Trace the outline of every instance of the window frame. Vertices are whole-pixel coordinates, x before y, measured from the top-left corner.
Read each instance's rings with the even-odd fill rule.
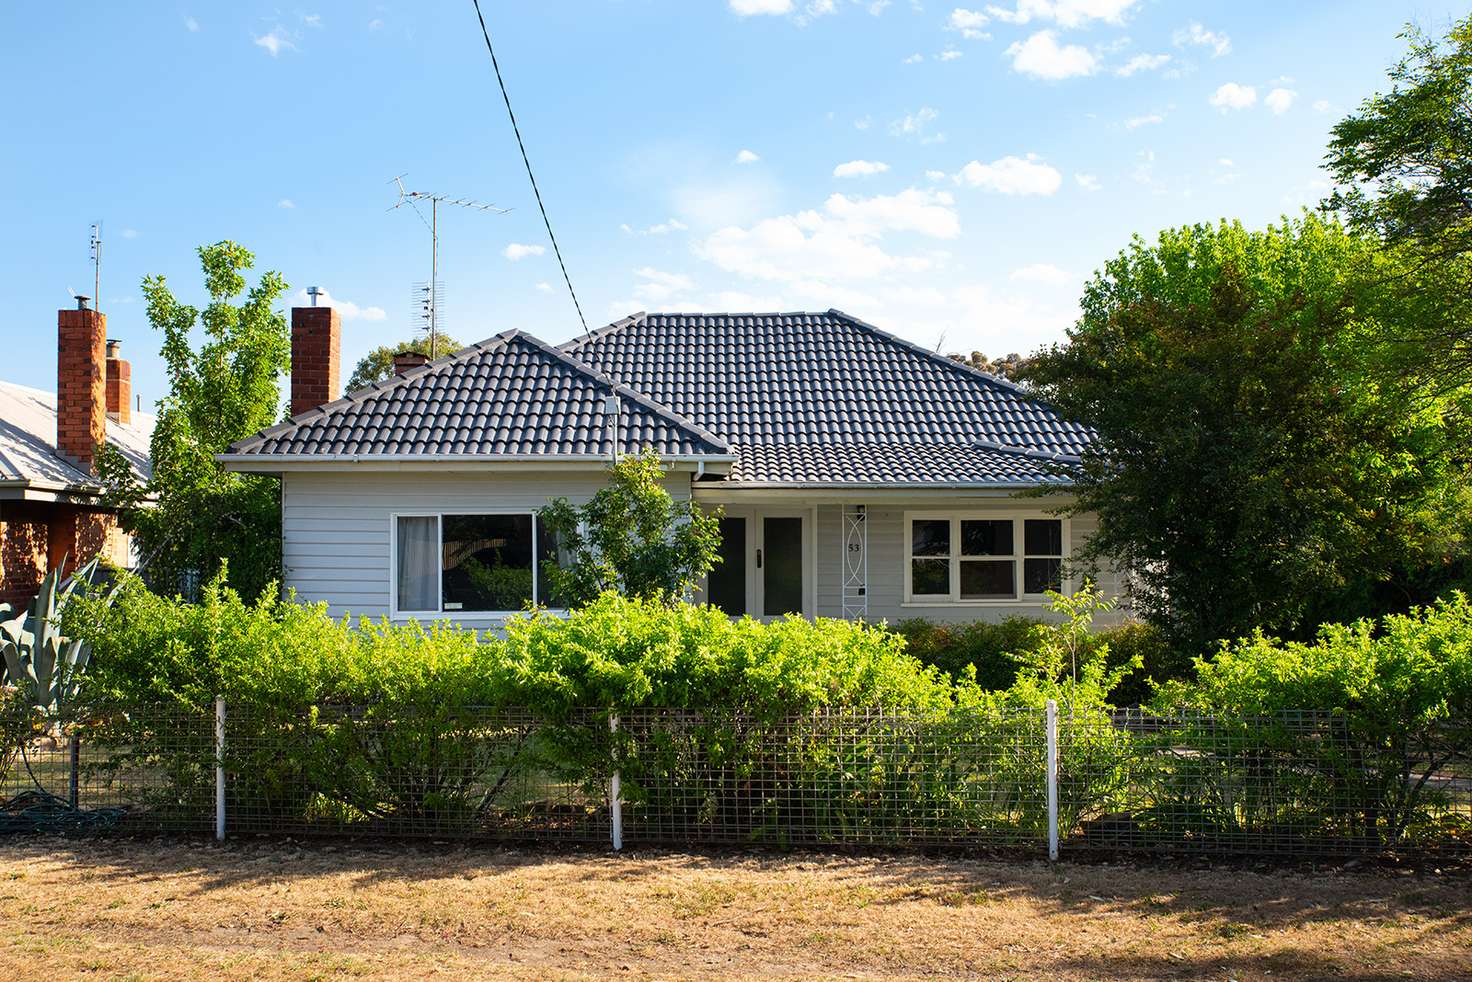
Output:
[[[414,618],[425,618],[465,620],[503,620],[522,611],[518,610],[505,611],[444,609],[443,529],[445,516],[470,517],[531,516],[533,569],[532,588],[534,605],[539,602],[541,578],[538,574],[540,509],[462,510],[443,510],[408,510],[391,512],[389,518],[389,581],[388,585],[390,620],[404,620]],[[436,536],[441,552],[441,561],[438,568],[437,608],[432,610],[403,610],[398,607],[398,522],[400,518],[436,518]],[[565,608],[549,608],[549,612],[558,614],[565,613]]]
[[[1043,606],[1048,603],[1045,593],[1025,593],[1025,563],[1028,558],[1059,558],[1064,571],[1060,586],[1065,594],[1071,591],[1071,577],[1066,573],[1071,547],[1070,519],[1040,511],[1007,510],[999,511],[916,510],[902,512],[903,525],[901,567],[903,579],[903,607],[976,607]],[[943,557],[917,557],[913,555],[913,521],[948,520],[950,524],[950,550],[945,558],[949,561],[950,594],[916,594],[912,592],[912,560],[925,558],[938,559]],[[1014,595],[1006,598],[961,599],[960,565],[963,559],[1013,562]],[[962,521],[1010,521],[1012,525],[1013,551],[1010,555],[982,556],[962,556],[961,525]],[[1051,556],[1026,553],[1026,520],[1056,521],[1060,523],[1061,555]]]

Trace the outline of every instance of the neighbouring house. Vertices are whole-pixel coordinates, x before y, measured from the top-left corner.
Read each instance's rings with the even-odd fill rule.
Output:
[[[130,364],[121,358],[119,342],[106,340],[106,315],[86,307],[86,298],[78,297],[78,308],[58,311],[58,377],[56,393],[9,382],[0,382],[0,602],[23,605],[31,600],[45,574],[65,561],[68,569],[99,554],[118,566],[132,566],[130,537],[120,529],[116,513],[101,504],[102,488],[95,475],[95,457],[104,440],[124,454],[142,478],[149,472],[149,445],[155,417],[133,410]]]
[[[666,464],[669,493],[722,511],[722,562],[708,579],[703,597],[731,613],[770,617],[788,613],[893,621],[911,616],[957,622],[1040,612],[1048,589],[1077,585],[1068,561],[1095,528],[1088,517],[1060,517],[1055,510],[1069,499],[1065,463],[1077,461],[1091,434],[1005,381],[916,346],[842,312],[759,314],[637,314],[558,347],[513,330],[426,365],[401,364],[397,377],[341,398],[336,396],[337,315],[325,307],[293,310],[292,419],[237,444],[221,459],[232,469],[280,475],[283,493],[284,581],[303,601],[325,601],[334,614],[451,620],[489,627],[527,602],[548,602],[538,563],[558,553],[538,522],[538,509],[555,496],[584,501],[601,486],[612,454],[655,448]],[[1118,592],[1114,575],[1096,570],[1105,592]]]

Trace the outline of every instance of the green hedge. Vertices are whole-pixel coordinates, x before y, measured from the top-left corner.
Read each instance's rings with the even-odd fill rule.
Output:
[[[918,618],[901,621],[893,627],[906,641],[908,651],[923,662],[958,678],[974,666],[977,684],[986,691],[1008,690],[1017,680],[1019,661],[1015,656],[1036,652],[1046,636],[1044,621],[1015,615],[998,622],[944,624]],[[1112,704],[1122,706],[1139,705],[1151,699],[1156,684],[1190,677],[1193,672],[1192,658],[1169,645],[1160,631],[1144,623],[1130,623],[1090,632],[1091,647],[1108,646],[1110,666],[1123,666],[1138,658],[1141,666],[1131,671],[1109,697]]]

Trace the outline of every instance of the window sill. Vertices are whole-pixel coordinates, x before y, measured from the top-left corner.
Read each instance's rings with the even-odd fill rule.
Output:
[[[959,601],[945,600],[909,600],[902,602],[901,607],[910,608],[1005,607],[1047,607],[1050,601],[1043,597],[1026,597],[1028,598],[988,600],[963,600]]]

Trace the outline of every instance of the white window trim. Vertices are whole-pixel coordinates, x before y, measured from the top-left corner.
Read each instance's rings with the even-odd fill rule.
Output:
[[[438,608],[430,610],[401,610],[398,606],[398,519],[403,518],[435,518],[437,539],[443,556],[443,520],[446,515],[476,517],[513,516],[530,516],[532,520],[533,604],[539,603],[540,578],[537,567],[539,552],[538,510],[429,510],[392,512],[389,517],[390,560],[389,591],[390,620],[404,620],[416,618],[452,619],[469,621],[486,620],[503,620],[523,611],[444,610],[443,605],[443,566],[442,557],[439,569]],[[548,608],[551,613],[565,613],[565,610]]]
[[[1047,606],[1046,594],[1023,593],[1025,558],[1052,558],[1025,554],[1025,519],[1060,521],[1062,561],[1066,571],[1071,547],[1070,519],[1040,511],[973,511],[935,510],[933,511],[903,511],[903,551],[902,555],[903,607],[1038,607]],[[1013,522],[1013,553],[1007,556],[971,557],[981,559],[1010,560],[1014,562],[1014,596],[1009,598],[960,599],[960,522],[965,521],[1009,521]],[[951,549],[946,558],[950,561],[950,594],[913,594],[911,564],[912,556],[914,520],[948,520],[951,524]],[[1064,575],[1061,592],[1068,593],[1072,590],[1071,577]]]

